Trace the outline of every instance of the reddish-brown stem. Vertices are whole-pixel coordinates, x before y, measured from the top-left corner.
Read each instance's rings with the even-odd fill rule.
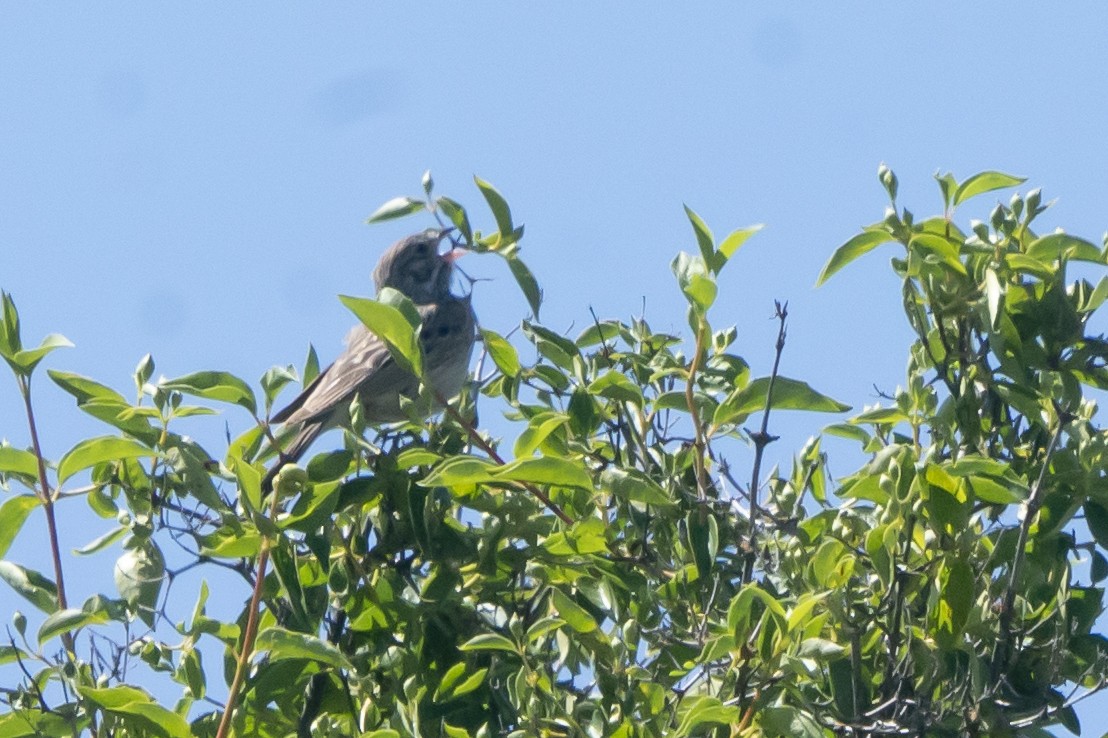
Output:
[[[227,738],[233,712],[244,682],[246,670],[251,659],[258,626],[258,613],[270,549],[270,542],[267,537],[263,537],[257,565],[257,571],[249,607],[248,617],[235,672],[217,732],[215,738]],[[270,509],[271,517],[275,517],[278,497],[276,493],[270,499]]]
[[[688,377],[685,390],[685,397],[694,429],[694,443],[696,452],[693,457],[696,478],[698,499],[703,501],[706,497],[707,480],[704,456],[706,452],[706,446],[702,427],[695,401],[695,382],[704,349],[703,344],[703,326],[698,324],[693,358],[690,364]]]
[[[43,505],[48,527],[48,536],[53,564],[57,593],[58,606],[60,610],[68,609],[66,590],[60,552],[60,546],[54,508],[54,498],[48,482],[45,460],[41,450],[31,399],[29,378],[19,377],[19,385],[24,401],[32,444],[38,467],[40,499]],[[75,646],[72,633],[67,630],[62,636],[63,645],[71,656],[75,656]]]

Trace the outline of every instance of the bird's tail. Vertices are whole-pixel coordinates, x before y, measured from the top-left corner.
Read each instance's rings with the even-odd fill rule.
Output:
[[[262,481],[262,493],[263,497],[269,494],[276,476],[284,465],[298,461],[305,451],[323,430],[323,422],[307,422],[302,425],[295,436],[288,445],[279,451],[278,458],[268,470]]]

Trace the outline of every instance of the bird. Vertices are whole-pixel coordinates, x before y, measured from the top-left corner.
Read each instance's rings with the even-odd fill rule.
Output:
[[[396,422],[407,418],[400,399],[417,397],[420,380],[393,358],[386,343],[361,324],[349,333],[344,351],[284,408],[272,416],[270,421],[295,430],[295,437],[280,451],[280,457],[263,479],[263,490],[268,491],[281,467],[300,458],[322,432],[349,420],[349,408],[356,397],[361,404],[365,419],[371,423]],[[387,286],[400,291],[415,303],[421,318],[419,342],[424,359],[423,379],[436,399],[447,400],[459,392],[466,377],[475,340],[476,319],[469,296],[457,297],[450,292],[454,261],[462,252],[459,248],[440,255],[438,246],[450,231],[430,229],[401,239],[382,254],[372,274],[378,293]]]

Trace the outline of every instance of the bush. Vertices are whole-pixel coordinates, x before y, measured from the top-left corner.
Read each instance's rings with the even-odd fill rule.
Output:
[[[28,633],[28,617],[14,613],[13,636],[0,654],[22,677],[5,691],[0,735],[249,735],[622,736],[1039,735],[1051,724],[1079,732],[1073,704],[1108,678],[1108,643],[1094,629],[1102,601],[1108,561],[1107,447],[1088,390],[1108,388],[1108,343],[1085,328],[1108,294],[1108,282],[1067,278],[1072,262],[1103,267],[1107,250],[1061,232],[1038,237],[1031,226],[1046,207],[1036,189],[961,230],[954,209],[973,196],[1023,182],[997,172],[939,178],[943,215],[918,221],[897,203],[896,176],[881,168],[890,210],[832,254],[820,282],[878,245],[900,244],[893,262],[913,332],[905,387],[824,432],[856,441],[867,461],[855,474],[830,481],[820,437],[801,447],[788,473],[761,471],[777,410],[843,413],[850,408],[771,368],[758,376],[732,348],[737,331],[710,324],[719,273],[755,229],[739,230],[720,240],[689,210],[698,250],[677,255],[672,268],[688,304],[688,337],[658,333],[644,320],[599,319],[574,338],[527,319],[520,333],[538,357],[529,364],[506,337],[482,329],[482,372],[441,419],[374,430],[368,440],[356,416],[341,449],[320,452],[267,498],[261,492],[269,413],[280,390],[298,377],[291,367],[269,370],[256,390],[239,378],[213,370],[155,383],[149,356],[136,369],[137,403],[93,379],[52,370],[49,377],[113,433],[82,441],[53,461],[38,447],[29,379],[61,336],[24,350],[14,301],[4,293],[0,348],[27,403],[31,448],[0,447],[0,481],[10,490],[0,508],[0,555],[43,516],[55,566],[53,577],[4,560],[0,576],[42,614]],[[94,513],[119,524],[84,553],[124,547],[113,568],[118,593],[67,602],[54,513],[58,494],[84,495]],[[461,204],[435,195],[427,177],[424,198],[398,198],[370,217],[379,220],[427,211],[449,221],[472,249],[505,257],[537,317],[542,293],[518,253],[522,233],[497,190],[477,180],[497,228],[475,233]],[[207,615],[208,585],[201,586],[191,612],[167,609],[167,557],[185,567],[217,567],[242,579],[248,599],[237,619],[223,621]],[[219,459],[174,429],[181,418],[208,412],[210,404],[239,406],[255,418]],[[495,439],[475,424],[478,405],[511,421],[512,438]],[[750,445],[752,462],[741,479],[724,454],[735,441]],[[213,644],[223,652],[223,678],[200,658]],[[384,332],[380,314],[347,301],[370,327]],[[786,305],[779,305],[778,360],[785,347]],[[313,353],[301,375],[306,383],[319,372]],[[393,350],[413,344],[405,322]]]

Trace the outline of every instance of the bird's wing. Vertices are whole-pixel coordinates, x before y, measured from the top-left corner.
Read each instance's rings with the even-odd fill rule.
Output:
[[[401,374],[405,371],[395,364],[385,343],[361,325],[354,329],[343,353],[284,409],[272,418],[275,422],[301,423],[318,419],[323,419],[336,409],[345,409],[356,391],[370,389],[381,379],[396,374]]]

